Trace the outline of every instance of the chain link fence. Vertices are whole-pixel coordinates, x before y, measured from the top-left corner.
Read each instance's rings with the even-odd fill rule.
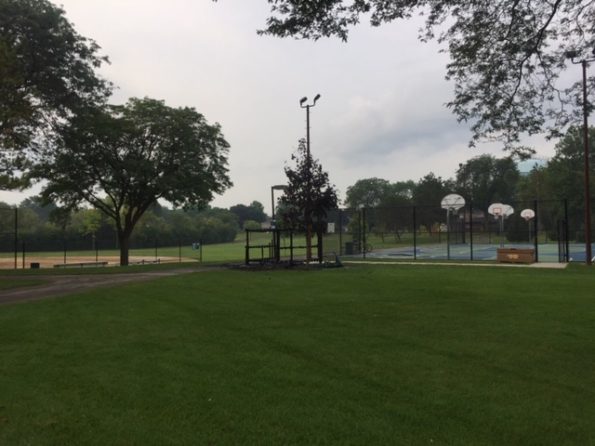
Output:
[[[0,264],[6,264],[15,267],[17,260],[16,255],[18,244],[18,208],[4,207],[0,206]]]
[[[539,262],[584,262],[586,253],[584,215],[579,197],[574,200],[554,201],[536,200],[507,203],[514,208],[514,213],[505,218],[492,215],[483,207],[468,203],[460,209],[449,213],[438,206],[412,206],[331,210],[322,228],[323,236],[322,251],[318,252],[318,239],[314,233],[312,256],[321,259],[337,256],[371,259],[488,261],[497,260],[499,248],[528,249],[533,251],[535,260]],[[35,232],[27,228],[26,219],[19,216],[19,210],[13,207],[0,207],[0,268],[29,268],[35,263],[45,262],[44,266],[73,263],[94,262],[106,259],[115,265],[119,262],[118,242],[115,233],[80,235]],[[283,232],[275,245],[270,234],[254,232],[248,241],[242,236],[233,243],[205,246],[201,241],[182,237],[152,238],[132,237],[130,244],[130,262],[177,261],[188,259],[211,261],[242,261],[246,259],[246,245],[258,246],[249,255],[250,259],[281,258],[306,258],[305,235],[298,233],[289,236]],[[522,218],[522,210],[532,210],[533,218]],[[269,245],[278,246],[279,252],[270,251]],[[595,238],[592,230],[591,239]]]
[[[325,236],[324,247],[325,253],[336,253],[340,255],[371,259],[489,261],[498,260],[498,249],[514,249],[531,250],[534,254],[534,260],[540,262],[584,262],[586,250],[584,243],[584,212],[578,208],[571,212],[567,201],[532,200],[507,203],[515,210],[510,216],[491,215],[488,210],[470,203],[455,211],[448,212],[439,206],[412,206],[334,210],[328,214],[328,230]],[[523,210],[532,210],[522,214]]]

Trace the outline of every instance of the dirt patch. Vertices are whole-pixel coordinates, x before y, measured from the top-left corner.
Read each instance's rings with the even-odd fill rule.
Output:
[[[100,287],[104,287],[115,286],[130,283],[154,280],[161,277],[168,277],[185,274],[211,271],[222,268],[206,267],[200,268],[185,268],[163,271],[153,271],[147,272],[98,275],[75,275],[45,276],[41,275],[37,277],[47,282],[45,284],[28,287],[22,287],[5,290],[0,290],[0,305],[10,303],[35,300],[53,297],[65,296],[70,294]]]

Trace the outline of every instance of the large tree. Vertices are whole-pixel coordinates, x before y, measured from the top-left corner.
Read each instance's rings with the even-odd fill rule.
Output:
[[[568,65],[567,51],[576,51],[578,58],[591,56],[595,45],[595,2],[582,0],[553,0],[549,1],[519,0],[472,1],[464,0],[317,0],[313,1],[291,0],[267,0],[271,5],[271,14],[262,33],[313,39],[335,35],[346,41],[350,27],[359,23],[361,16],[369,17],[371,24],[375,26],[420,14],[425,16],[426,26],[419,34],[422,41],[435,38],[446,47],[450,57],[445,76],[454,82],[454,98],[448,105],[461,121],[470,121],[472,125],[473,142],[484,137],[501,139],[508,148],[517,147],[522,134],[534,134],[546,131],[552,135],[559,135],[559,130],[574,122],[580,114],[579,83],[571,86],[559,84],[559,75]],[[595,77],[589,77],[590,86],[595,86]]]
[[[302,139],[299,143],[296,153],[291,156],[295,166],[286,166],[285,171],[288,181],[284,194],[280,199],[284,222],[292,228],[306,231],[307,261],[311,260],[311,238],[314,222],[320,225],[324,223],[329,210],[337,208],[338,202],[338,196],[335,188],[330,182],[328,173],[324,171],[318,160],[313,159],[306,146],[306,141]]]
[[[497,158],[491,155],[485,154],[473,158],[464,163],[460,164],[456,174],[455,187],[457,192],[473,203],[474,208],[480,208],[486,211],[489,205],[494,202],[500,202],[511,203],[516,199],[517,185],[520,179],[520,173],[515,161],[511,157]]]
[[[89,110],[76,116],[58,131],[53,143],[45,146],[29,175],[30,180],[45,180],[41,196],[48,201],[59,203],[66,209],[73,209],[86,202],[113,219],[118,233],[122,265],[128,265],[129,239],[136,224],[144,213],[160,199],[177,206],[204,206],[212,199],[213,193],[221,193],[232,184],[227,174],[227,161],[228,145],[218,124],[211,125],[192,108],[170,108],[161,101],[146,99],[132,99],[125,105]]]
[[[390,194],[391,185],[389,181],[384,179],[374,177],[372,178],[361,179],[351,186],[348,187],[346,193],[345,206],[352,208],[370,208],[379,206],[386,198]]]
[[[424,226],[431,235],[433,226],[437,223],[443,221],[444,212],[440,207],[441,201],[445,195],[452,192],[452,186],[449,181],[445,181],[440,177],[436,177],[434,173],[430,172],[418,181],[413,192],[413,202],[417,208],[417,223]]]
[[[266,220],[266,215],[264,211],[264,206],[259,202],[255,200],[248,206],[242,204],[238,204],[230,207],[229,211],[237,216],[240,227],[243,227],[245,221],[255,221],[261,223]]]
[[[570,226],[571,236],[575,236],[575,231],[584,232],[585,193],[584,160],[584,150],[582,128],[572,127],[556,145],[556,154],[548,163],[540,178],[547,193],[542,199],[558,201],[567,200],[570,219]],[[595,128],[589,128],[590,148],[590,166],[595,165]],[[590,179],[591,191],[595,186],[595,177],[591,174]],[[557,218],[563,218],[559,214]],[[592,209],[595,209],[592,202]]]
[[[0,187],[17,187],[23,184],[18,174],[26,169],[31,159],[31,154],[53,129],[55,125],[69,119],[83,107],[103,102],[110,93],[110,85],[96,76],[95,69],[108,60],[98,54],[99,47],[92,41],[79,35],[65,17],[62,9],[45,0],[0,0]]]

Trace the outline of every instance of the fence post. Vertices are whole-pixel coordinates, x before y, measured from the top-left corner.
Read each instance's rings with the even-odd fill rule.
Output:
[[[181,240],[178,240],[179,256],[179,263],[181,263],[181,259],[182,255],[181,253],[182,247]]]
[[[361,228],[362,234],[360,250],[361,249],[363,253],[363,258],[365,261],[366,257],[366,208],[363,208],[361,213],[362,217],[362,223]]]
[[[323,260],[323,234],[321,226],[319,221],[319,224],[317,230],[317,238],[318,238],[317,242],[318,258],[319,264],[321,264]]]
[[[534,225],[535,241],[534,239],[535,258],[535,262],[539,262],[538,239],[538,201],[534,199],[534,206],[535,212]]]
[[[413,214],[413,235],[414,255],[414,260],[417,260],[417,223],[416,210],[416,206],[413,206],[412,210]]]
[[[25,241],[23,241],[22,244],[22,269],[25,269],[25,256],[26,258],[25,251]]]
[[[340,208],[339,211],[339,256],[342,256],[343,252],[343,248],[342,237],[343,229],[342,225],[343,219],[343,212]]]
[[[569,232],[568,211],[568,203],[567,199],[564,199],[564,207],[565,229],[565,235],[564,233],[566,250],[565,260],[568,264],[569,260]]]
[[[249,265],[249,231],[250,230],[246,229],[246,234],[245,253],[245,265]],[[199,257],[201,264],[202,262],[202,258],[201,252],[202,248],[202,244],[201,242],[199,249]]]
[[[469,203],[469,227],[470,249],[470,260],[472,261],[474,260],[473,243],[473,204],[472,199]]]
[[[293,257],[294,252],[293,241],[293,230],[290,229],[290,233],[289,231],[290,237],[290,265],[293,265],[294,261],[294,255]]]
[[[17,267],[18,247],[18,209],[15,205],[14,212],[14,268],[16,271]]]

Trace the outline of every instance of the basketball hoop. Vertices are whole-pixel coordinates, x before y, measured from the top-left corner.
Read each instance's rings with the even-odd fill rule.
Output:
[[[457,194],[449,194],[442,199],[441,203],[441,207],[446,210],[451,212],[456,211],[465,206],[465,201],[463,197]]]
[[[535,212],[531,209],[525,209],[521,212],[520,216],[528,222],[529,221],[535,217]]]
[[[501,217],[506,218],[514,213],[514,208],[510,205],[499,203],[492,203],[488,208],[488,213],[492,215],[497,218]]]
[[[444,197],[441,202],[441,207],[447,211],[447,259],[450,260],[450,214],[456,212],[465,206],[465,201],[463,197],[457,194],[449,194]]]

